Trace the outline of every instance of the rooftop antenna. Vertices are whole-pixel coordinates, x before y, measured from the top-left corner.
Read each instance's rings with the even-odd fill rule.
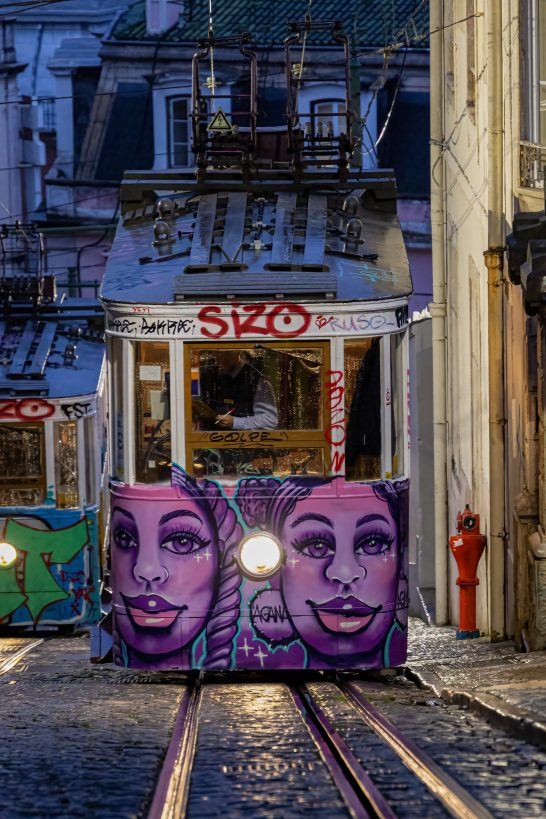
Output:
[[[244,33],[238,36],[216,37],[213,29],[212,0],[209,0],[209,28],[207,38],[198,42],[199,51],[194,54],[192,61],[192,149],[196,158],[196,174],[198,182],[204,180],[209,168],[240,170],[245,180],[250,177],[256,149],[257,93],[257,63],[256,54],[248,46],[251,40],[250,34]],[[250,64],[250,93],[217,93],[220,83],[216,76],[216,67],[214,61],[214,50],[219,47],[226,48],[238,47],[239,51]],[[208,60],[211,73],[206,84],[210,91],[210,96],[201,92],[200,64]],[[230,100],[230,110],[226,112],[216,103],[220,100]],[[238,123],[232,121],[237,117]]]
[[[349,159],[354,153],[354,142],[352,132],[351,82],[350,67],[350,38],[342,33],[342,23],[338,20],[311,20],[310,3],[304,21],[290,21],[289,26],[292,33],[285,41],[285,62],[287,95],[288,150],[291,157],[293,170],[296,177],[302,177],[305,171],[336,167],[339,179],[346,180],[349,174]],[[335,83],[344,87],[344,98],[341,102],[341,111],[327,115],[342,124],[337,135],[333,126],[318,119],[315,112],[303,112],[299,107],[299,91],[307,70],[310,79],[315,81]],[[329,32],[332,40],[343,48],[344,57],[342,75],[333,76],[333,69],[329,68],[330,75],[324,75],[319,67],[316,75],[310,73],[308,40],[311,32]],[[293,49],[301,49],[299,63],[293,60]]]

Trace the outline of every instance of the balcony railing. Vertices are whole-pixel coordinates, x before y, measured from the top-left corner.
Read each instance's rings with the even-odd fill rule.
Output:
[[[524,141],[520,141],[520,185],[525,188],[544,189],[544,169],[546,165],[546,146]]]

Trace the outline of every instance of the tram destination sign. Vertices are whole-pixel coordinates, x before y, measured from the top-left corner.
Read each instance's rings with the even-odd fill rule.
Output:
[[[238,304],[211,304],[187,308],[183,311],[166,312],[164,308],[147,307],[139,305],[107,310],[107,332],[114,336],[142,339],[203,339],[212,340],[268,337],[283,340],[305,337],[324,338],[335,336],[372,336],[398,332],[407,325],[408,317],[407,305],[403,304],[387,310],[355,309],[353,305],[329,309],[323,305],[306,305],[284,302],[261,302]]]

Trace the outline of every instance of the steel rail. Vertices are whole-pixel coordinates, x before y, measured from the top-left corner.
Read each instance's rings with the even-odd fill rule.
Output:
[[[28,653],[40,644],[44,642],[44,638],[40,638],[23,647],[17,651],[0,664],[0,676],[8,672]]]
[[[171,738],[148,814],[148,819],[181,819],[186,813],[192,767],[196,748],[198,716],[202,692],[201,686],[197,685],[185,690],[180,703]]]
[[[363,817],[382,817],[386,819],[394,819],[395,815],[383,796],[345,742],[337,732],[326,715],[317,703],[305,685],[289,686],[292,698],[310,733],[352,817],[359,819]]]
[[[419,778],[450,814],[458,819],[492,819],[492,814],[463,787],[447,773],[413,742],[402,734],[400,730],[377,710],[363,695],[354,683],[343,683],[338,686],[367,725],[391,747],[410,771]]]

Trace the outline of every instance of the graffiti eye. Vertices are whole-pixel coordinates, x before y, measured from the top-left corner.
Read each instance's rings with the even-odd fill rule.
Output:
[[[180,531],[168,535],[161,543],[161,548],[171,552],[177,555],[183,555],[195,552],[209,545],[211,541],[204,538],[196,532],[192,531]]]
[[[114,532],[113,536],[116,546],[124,550],[132,549],[137,547],[137,541],[133,534],[123,527],[118,527]]]
[[[379,555],[389,550],[394,540],[393,536],[384,532],[370,532],[359,540],[355,547],[355,555]]]
[[[328,539],[322,536],[309,536],[302,539],[303,540],[293,542],[293,547],[302,554],[315,559],[324,559],[332,556],[335,552],[335,544]]]

